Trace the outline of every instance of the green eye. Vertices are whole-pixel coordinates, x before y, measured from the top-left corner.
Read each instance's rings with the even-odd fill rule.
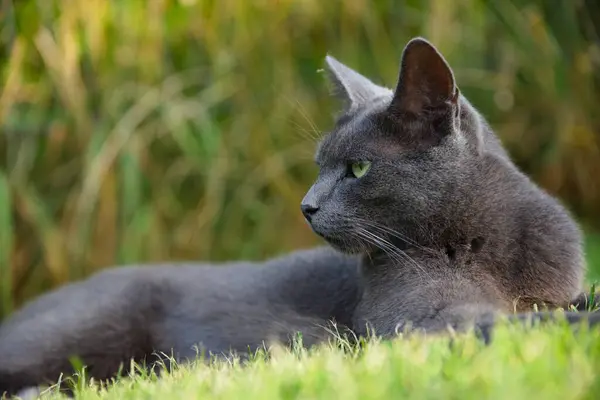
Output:
[[[356,178],[360,178],[366,174],[370,168],[371,164],[371,162],[367,161],[362,161],[358,162],[355,162],[351,164],[351,169],[352,175]]]

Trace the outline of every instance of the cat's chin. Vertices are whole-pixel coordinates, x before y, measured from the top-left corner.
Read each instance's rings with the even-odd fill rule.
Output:
[[[330,237],[326,237],[322,235],[320,235],[330,246],[339,251],[346,254],[350,255],[354,255],[361,254],[365,252],[365,247],[361,246],[356,243],[351,243],[347,241],[337,238]]]
[[[313,232],[326,241],[328,245],[329,245],[336,250],[349,255],[353,255],[362,254],[369,251],[369,245],[365,243],[359,242],[355,238],[341,237],[331,233],[327,231],[323,232],[317,227],[311,225]]]

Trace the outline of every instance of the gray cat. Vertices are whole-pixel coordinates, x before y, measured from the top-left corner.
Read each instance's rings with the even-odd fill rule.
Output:
[[[331,57],[326,60],[339,93],[348,105],[332,132],[323,139],[316,154],[319,176],[302,201],[302,211],[316,233],[344,253],[362,255],[361,275],[364,281],[363,294],[355,312],[352,325],[358,334],[365,334],[367,326],[380,335],[389,336],[408,327],[434,332],[452,327],[462,330],[476,321],[480,328],[489,327],[495,314],[531,310],[534,304],[555,307],[563,305],[581,292],[585,268],[580,231],[565,209],[517,169],[484,119],[459,92],[451,69],[440,53],[426,40],[417,37],[408,43],[403,53],[398,82],[394,91],[377,85]],[[532,314],[520,314],[517,319],[530,318]],[[577,320],[581,315],[569,314],[568,319]]]
[[[561,306],[580,293],[584,269],[579,230],[562,208],[519,173],[482,119],[457,91],[450,69],[434,48],[421,38],[410,42],[404,53],[400,82],[395,92],[382,88],[331,58],[327,59],[332,76],[350,104],[332,132],[321,144],[316,156],[322,171],[301,206],[313,229],[341,252],[327,247],[300,251],[262,263],[232,263],[220,266],[196,265],[125,267],[106,270],[84,281],[70,284],[32,301],[0,326],[0,392],[14,393],[27,387],[55,381],[62,372],[70,373],[70,356],[77,356],[87,367],[87,374],[98,379],[110,378],[131,360],[151,362],[161,358],[156,353],[173,354],[178,361],[196,357],[198,349],[213,354],[254,351],[272,340],[289,344],[299,331],[306,347],[328,339],[333,329],[364,335],[368,325],[387,337],[408,324],[431,331],[442,331],[448,324],[461,329],[473,320],[483,332],[492,327],[494,313],[511,311],[517,298],[516,308],[526,310],[533,302]],[[576,323],[583,314],[567,313],[569,320]],[[576,304],[585,307],[580,296]]]

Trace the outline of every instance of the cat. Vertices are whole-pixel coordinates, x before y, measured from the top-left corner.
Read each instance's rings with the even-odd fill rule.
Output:
[[[418,37],[409,41],[402,53],[399,77],[394,91],[381,86],[329,56],[325,59],[337,94],[345,101],[345,108],[333,129],[319,144],[315,159],[319,169],[318,177],[302,201],[301,209],[312,230],[335,248],[347,254],[360,254],[363,293],[355,312],[352,325],[359,336],[371,331],[386,338],[409,328],[433,333],[452,328],[459,330],[474,326],[487,336],[496,316],[517,311],[516,320],[551,317],[548,313],[526,313],[535,305],[559,308],[581,293],[586,264],[582,250],[582,236],[578,226],[560,203],[541,189],[517,168],[486,121],[459,91],[451,68],[439,51],[426,39]],[[567,313],[567,320],[574,322],[590,317],[590,323],[597,323],[599,315]]]
[[[77,356],[86,367],[86,374],[99,380],[113,377],[122,365],[126,373],[129,359],[153,363],[162,351],[179,361],[192,359],[202,352],[218,355],[252,352],[272,342],[290,343],[299,331],[306,347],[328,340],[336,331],[363,336],[371,325],[377,334],[392,336],[406,321],[429,331],[440,331],[475,316],[480,328],[492,328],[495,311],[509,312],[512,298],[520,296],[528,301],[517,305],[524,310],[532,301],[563,305],[580,293],[584,268],[579,231],[565,211],[518,172],[483,120],[457,91],[450,70],[436,50],[422,39],[414,39],[404,51],[400,84],[395,92],[382,88],[329,56],[327,62],[331,75],[350,104],[332,132],[320,145],[316,158],[321,167],[319,177],[302,202],[301,209],[312,228],[332,246],[298,251],[260,263],[238,262],[216,266],[207,264],[136,266],[108,269],[82,281],[72,283],[32,300],[0,325],[0,393],[14,393],[57,380],[61,373],[71,373],[70,356]],[[517,221],[506,207],[521,198],[540,202],[533,208],[529,202]],[[467,180],[499,163],[498,177],[484,183]],[[549,233],[531,232],[537,217]],[[578,322],[586,314],[566,313],[570,322]],[[573,303],[583,310],[586,300],[580,296]],[[520,243],[526,247],[525,253],[510,248]],[[521,236],[515,234],[534,234],[535,240]],[[533,260],[541,262],[540,266],[529,265]]]
[[[149,366],[158,361],[169,362],[160,352],[181,362],[209,355],[226,357],[233,353],[243,357],[275,342],[290,345],[300,331],[303,345],[310,346],[349,331],[354,308],[361,294],[358,276],[358,257],[346,255],[326,246],[297,251],[262,262],[236,262],[217,264],[188,264],[131,266],[106,269],[85,280],[66,285],[31,301],[0,325],[0,398],[4,392],[11,394],[56,382],[61,373],[73,373],[69,358],[76,355],[86,367],[86,375],[101,380],[114,376],[122,365],[127,374],[131,359]]]

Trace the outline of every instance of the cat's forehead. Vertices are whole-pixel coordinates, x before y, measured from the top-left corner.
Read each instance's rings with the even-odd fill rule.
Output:
[[[352,116],[342,116],[334,128],[320,143],[316,155],[316,161],[320,163],[340,161],[359,158],[373,153],[378,153],[382,151],[380,140],[385,134],[381,129],[377,113],[369,112],[359,112]]]

